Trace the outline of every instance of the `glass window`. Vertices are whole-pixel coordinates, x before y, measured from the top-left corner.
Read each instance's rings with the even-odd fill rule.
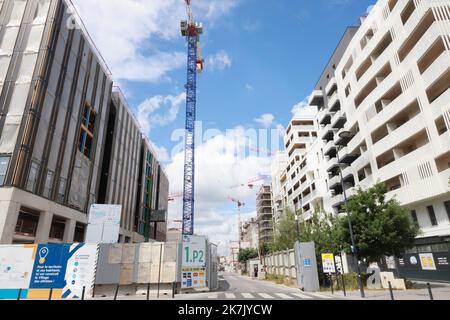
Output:
[[[27,83],[19,83],[14,86],[13,92],[9,106],[9,109],[8,114],[17,116],[22,115],[26,106],[26,104],[28,97],[28,93],[30,89],[31,83],[29,82]],[[30,79],[31,81],[31,76]]]
[[[422,245],[417,247],[419,253],[427,253],[432,252],[432,250],[431,245]]]
[[[80,243],[84,242],[85,230],[86,226],[84,224],[80,223],[76,223],[75,231],[74,236],[74,237],[73,241],[76,243]]]
[[[419,224],[416,210],[412,210],[411,212],[411,216],[413,220],[417,225]]]
[[[38,225],[39,221],[40,213],[33,210],[22,207],[19,212],[19,214],[15,230],[15,233],[21,235],[35,237],[36,235]]]
[[[32,162],[28,179],[27,184],[27,190],[34,193],[35,191],[35,187],[38,174],[40,167],[40,166],[38,163],[34,162]]]
[[[40,24],[45,23],[49,9],[50,4],[50,0],[39,0],[38,6],[36,10],[33,22],[33,24]]]
[[[13,117],[8,115],[0,138],[0,153],[6,153],[4,154],[13,153],[15,146],[20,127],[20,118],[18,123],[16,120],[18,119],[13,119]]]
[[[38,52],[40,47],[43,34],[45,25],[41,24],[43,25],[36,25],[32,26],[30,32],[28,40],[26,47],[26,52]]]
[[[18,34],[19,30],[19,27],[15,26],[11,27],[12,26],[8,26],[5,28],[5,32],[2,40],[0,46],[0,54],[3,55],[12,55],[14,49]]]
[[[434,244],[430,247],[432,247],[432,251],[435,252],[447,252],[449,250],[448,245],[447,243],[441,243],[437,244]]]
[[[446,201],[444,204],[447,214],[448,219],[450,222],[450,201]]]
[[[4,183],[4,182],[6,175],[10,159],[9,157],[0,157],[0,185],[1,187]]]
[[[431,226],[437,226],[438,224],[435,213],[433,206],[428,206],[427,208],[431,224],[433,225]]]
[[[62,178],[60,178],[60,181],[58,189],[58,202],[63,203],[64,201],[65,195],[66,183],[66,179]]]
[[[53,184],[54,177],[54,173],[48,169],[45,184],[44,192],[44,196],[47,198],[50,198],[51,196],[51,192]]]
[[[27,1],[25,0],[15,0],[14,3],[13,9],[10,17],[8,25],[20,25],[21,23]]]
[[[66,224],[66,220],[65,219],[54,216],[53,219],[49,235],[49,238],[61,240],[65,239],[64,238],[64,233]]]

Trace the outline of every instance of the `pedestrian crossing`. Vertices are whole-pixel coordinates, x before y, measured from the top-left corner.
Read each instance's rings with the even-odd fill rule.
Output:
[[[342,299],[342,297],[335,295],[335,296],[318,293],[304,293],[288,292],[283,293],[217,293],[208,295],[208,299],[215,300],[312,300],[335,299]]]

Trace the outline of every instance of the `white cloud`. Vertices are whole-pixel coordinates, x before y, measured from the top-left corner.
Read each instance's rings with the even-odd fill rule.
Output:
[[[226,135],[222,134],[208,140],[196,148],[195,217],[195,232],[199,234],[205,234],[215,243],[219,242],[223,245],[237,238],[237,218],[235,206],[228,198],[230,196],[248,204],[243,210],[243,218],[247,214],[254,214],[253,210],[256,198],[256,188],[252,189],[247,187],[235,188],[236,185],[245,184],[250,180],[261,175],[266,175],[270,173],[270,158],[261,158],[251,153],[244,157],[236,158],[234,151],[245,148],[248,141],[245,137],[245,130],[241,128],[236,128]],[[184,153],[181,152],[173,156],[171,163],[166,166],[167,172],[169,177],[171,194],[179,193],[183,188],[183,177]],[[181,218],[182,210],[182,199],[178,198],[169,204],[169,220],[176,220]]]
[[[274,122],[275,118],[274,115],[270,114],[263,114],[258,118],[254,119],[254,121],[261,124],[266,127],[267,127],[271,126]]]
[[[185,52],[173,51],[163,51],[160,45],[162,41],[166,43],[174,43],[183,41],[180,34],[179,25],[181,20],[186,19],[186,12],[183,0],[73,0],[84,22],[96,45],[104,57],[116,80],[151,81],[157,81],[167,76],[170,72],[183,66],[185,62]],[[239,4],[239,0],[218,1],[214,0],[199,0],[193,3],[196,17],[199,21],[212,23],[226,14]]]
[[[250,84],[247,83],[245,86],[246,90],[250,91],[254,91],[254,87]]]
[[[301,101],[295,105],[294,106],[291,111],[294,116],[300,112],[306,107],[308,106],[309,95],[303,100]]]
[[[219,70],[221,71],[232,66],[232,60],[228,53],[223,50],[221,50],[215,54],[208,57],[207,62],[207,66],[208,70],[212,71]]]
[[[170,160],[169,152],[168,151],[166,147],[156,145],[155,143],[151,141],[151,144],[156,153],[157,157],[160,162],[166,162]]]
[[[176,96],[169,95],[164,97],[160,95],[152,97],[148,99],[141,103],[138,107],[138,119],[142,128],[144,132],[148,134],[153,128],[157,127],[161,127],[166,125],[176,120],[180,107],[186,100],[186,93],[181,93]]]

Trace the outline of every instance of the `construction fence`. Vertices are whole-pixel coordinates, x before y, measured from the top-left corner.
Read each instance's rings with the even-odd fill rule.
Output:
[[[108,297],[146,295],[171,295],[182,292],[182,279],[183,242],[168,242],[164,243],[112,244],[44,244],[22,245],[0,245],[0,299],[76,299],[98,297]],[[218,279],[217,246],[206,240],[204,272],[193,273],[193,282],[199,284],[197,288],[204,290],[212,290],[218,288]]]
[[[292,250],[283,251],[275,253],[268,255],[263,258],[263,264],[266,268],[265,273],[278,276],[284,276],[294,280],[297,278],[297,270],[295,256],[295,252],[292,248]]]

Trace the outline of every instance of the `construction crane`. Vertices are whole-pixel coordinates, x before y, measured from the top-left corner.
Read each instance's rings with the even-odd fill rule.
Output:
[[[263,175],[250,179],[245,185],[244,183],[237,185],[232,186],[230,189],[238,188],[247,186],[248,188],[253,189],[255,186],[256,182],[263,181],[265,182],[270,180],[271,178],[270,176]]]
[[[187,74],[186,93],[186,115],[185,138],[185,152],[184,175],[183,206],[183,228],[183,235],[194,235],[194,203],[195,159],[195,132],[196,110],[196,91],[197,73],[202,73],[204,61],[202,57],[200,43],[200,36],[203,32],[203,28],[202,24],[195,21],[192,9],[192,0],[185,0],[188,18],[188,20],[181,21],[181,32],[182,36],[186,37],[188,45]]]
[[[239,253],[241,249],[241,212],[241,208],[245,206],[245,203],[244,203],[239,200],[229,197],[229,201],[230,200],[235,203],[236,203],[237,207],[238,219],[238,239]]]

